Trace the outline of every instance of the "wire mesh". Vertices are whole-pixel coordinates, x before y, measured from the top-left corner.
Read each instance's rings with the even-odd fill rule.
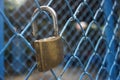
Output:
[[[5,75],[5,80],[119,80],[120,78],[120,49],[119,45],[120,37],[120,1],[118,0],[109,0],[113,4],[106,5],[107,1],[103,0],[47,0],[25,0],[20,2],[16,0],[15,1],[9,0],[5,0],[5,12],[4,14],[1,10],[0,13],[1,14],[4,20],[4,47],[1,49],[0,54],[5,56],[4,63],[5,71],[4,69]],[[59,33],[64,39],[64,52],[65,50],[64,58],[63,62],[58,66],[49,71],[45,72],[42,73],[37,71],[36,67],[37,63],[35,57],[35,53],[36,55],[34,48],[32,47],[34,39],[38,39],[47,37],[52,36],[53,32],[53,28],[51,16],[48,15],[50,14],[41,13],[41,12],[32,17],[32,15],[35,9],[43,5],[47,5],[53,8],[56,12],[58,16]],[[39,30],[37,33],[39,35],[36,37],[32,36],[32,30],[31,26],[34,21],[37,21],[37,26]],[[109,9],[108,14],[106,9]],[[114,56],[111,59],[110,55]]]

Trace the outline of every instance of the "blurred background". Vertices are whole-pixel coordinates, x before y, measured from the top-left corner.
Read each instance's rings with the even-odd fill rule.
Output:
[[[0,80],[109,80],[107,79],[114,80],[120,80],[120,45],[119,47],[120,39],[120,0],[64,0],[1,0],[0,3],[4,6],[0,6],[0,17],[1,27],[0,39],[1,43],[0,50],[0,70]],[[59,34],[65,39],[63,40],[64,46],[64,59],[62,63],[58,66],[49,71],[45,72],[38,72],[36,66],[37,63],[35,57],[35,52],[33,47],[33,42],[37,39],[48,37],[53,35],[53,25],[51,17],[49,14],[47,15],[44,13],[40,13],[35,20],[37,23],[36,27],[39,29],[37,33],[37,37],[32,36],[32,15],[35,9],[43,5],[47,5],[51,7],[56,11],[58,18]]]

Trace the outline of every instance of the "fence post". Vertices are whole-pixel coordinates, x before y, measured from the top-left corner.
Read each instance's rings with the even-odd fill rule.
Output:
[[[113,31],[115,27],[114,22],[113,13],[111,16],[111,13],[113,9],[112,10],[113,5],[112,0],[104,0],[104,7],[103,5],[106,20],[108,20],[108,21],[106,21],[108,24],[106,27],[105,33],[107,41],[107,43],[111,43],[109,42],[111,41],[114,34],[113,32],[115,31]],[[107,68],[108,73],[110,73],[110,70],[114,62],[115,58],[116,51],[115,50],[115,44],[116,46],[115,41],[113,41],[111,47],[110,45],[110,49],[112,53],[108,53],[107,58],[106,62],[107,61],[106,69]],[[112,74],[114,75],[110,75],[111,80],[116,80],[116,71],[112,71],[114,72]],[[108,19],[109,15],[110,16],[109,20]]]
[[[4,41],[3,32],[4,24],[3,19],[1,14],[0,17],[0,51],[3,47],[3,43]],[[4,54],[3,54],[1,55],[0,56],[0,80],[4,80]],[[0,0],[0,10],[4,11],[4,0]]]

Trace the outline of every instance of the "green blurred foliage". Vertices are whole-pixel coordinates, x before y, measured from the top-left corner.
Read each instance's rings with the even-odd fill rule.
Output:
[[[10,11],[13,11],[14,9],[18,9],[21,5],[25,3],[26,0],[4,0],[5,6],[6,9]]]

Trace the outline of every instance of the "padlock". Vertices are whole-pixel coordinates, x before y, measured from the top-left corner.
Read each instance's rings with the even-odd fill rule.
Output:
[[[58,34],[58,28],[57,19],[57,15],[56,13],[51,7],[47,6],[41,6],[40,8],[41,10],[49,12],[52,17],[53,21],[54,32],[54,36],[49,37],[47,38],[36,40],[33,42],[34,47],[36,51],[36,58],[38,71],[42,72],[47,71],[57,66],[62,62],[63,58],[64,51],[63,48],[63,44],[62,39]],[[34,36],[36,35],[36,31],[37,31],[35,27],[36,24],[33,22],[33,27],[32,25],[33,30],[33,34]],[[38,12],[39,10],[40,9],[36,9],[34,13],[34,14]]]

